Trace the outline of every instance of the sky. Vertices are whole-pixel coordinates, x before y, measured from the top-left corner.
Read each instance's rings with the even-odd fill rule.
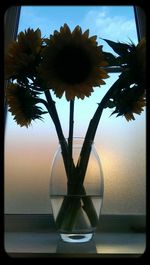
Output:
[[[54,125],[51,120],[48,114],[44,115],[44,121],[33,121],[32,125],[28,128],[18,126],[13,119],[12,115],[8,112],[7,119],[5,141],[5,163],[6,169],[5,173],[6,203],[6,212],[19,212],[30,213],[49,212],[49,205],[46,196],[48,187],[50,164],[58,142]],[[144,192],[143,180],[141,180],[144,168],[144,150],[145,133],[144,129],[145,123],[145,112],[141,115],[135,115],[137,121],[127,122],[124,117],[120,117],[110,116],[112,110],[106,109],[103,114],[96,135],[95,141],[98,152],[101,156],[103,167],[105,174],[105,212],[118,211],[124,211],[122,204],[122,194],[128,195],[134,206],[123,204],[127,211],[136,211],[143,210],[143,199],[138,203],[138,196],[143,196]],[[133,11],[133,7],[123,6],[21,6],[21,12],[18,33],[30,27],[34,29],[40,28],[43,37],[48,37],[55,30],[59,30],[61,26],[66,22],[72,31],[77,25],[81,26],[83,31],[90,29],[90,36],[97,35],[97,40],[100,45],[103,45],[103,50],[113,52],[101,38],[109,39],[114,41],[127,42],[132,41],[137,45],[137,36]],[[75,100],[74,127],[74,136],[84,136],[90,120],[96,111],[97,105],[109,88],[117,78],[119,74],[110,74],[110,78],[106,80],[106,84],[100,87],[96,87],[90,97],[83,100]],[[60,99],[56,98],[52,93],[61,122],[65,137],[69,137],[68,136],[69,105],[64,96]],[[133,186],[138,183],[135,191],[129,189],[129,180],[125,177],[133,170],[133,177],[130,181]],[[119,196],[112,201],[111,196],[107,195],[115,192]],[[131,163],[134,156],[135,161],[140,161],[140,163]],[[123,188],[120,188],[123,182]]]
[[[76,25],[80,25],[82,27],[83,31],[89,28],[91,36],[96,34],[99,38],[108,38],[112,40],[119,41],[128,41],[130,37],[134,42],[137,42],[136,35],[135,26],[135,22],[133,16],[133,8],[126,6],[63,6],[39,6],[41,7],[23,6],[21,12],[20,25],[18,31],[24,30],[29,27],[36,29],[38,26],[41,30],[43,36],[49,36],[49,34],[52,34],[55,29],[59,30],[60,26],[67,22],[72,31]]]

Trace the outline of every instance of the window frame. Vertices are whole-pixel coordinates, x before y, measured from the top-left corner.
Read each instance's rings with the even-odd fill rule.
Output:
[[[8,46],[11,41],[16,39],[18,30],[19,20],[20,20],[21,6],[12,6],[6,11],[5,16],[5,48],[5,53],[7,50]],[[135,19],[138,38],[139,42],[146,34],[146,17],[143,9],[140,8],[142,7],[137,6],[133,6],[134,10]],[[121,72],[121,70],[118,66],[118,68],[115,67],[111,67],[107,69],[109,73],[116,73]],[[5,100],[4,103],[4,107],[5,123],[6,125],[7,115],[7,105]],[[5,82],[5,87],[7,84],[7,82]]]
[[[16,39],[18,30],[20,15],[21,10],[21,6],[13,6],[9,8],[8,8],[5,13],[4,18],[4,33],[5,31],[4,40],[5,40],[4,47],[4,54],[6,54],[8,47],[11,42],[12,41]],[[4,99],[4,125],[6,125],[7,111],[7,105],[5,97]],[[5,80],[4,83],[4,87],[6,87],[8,83],[9,82]]]

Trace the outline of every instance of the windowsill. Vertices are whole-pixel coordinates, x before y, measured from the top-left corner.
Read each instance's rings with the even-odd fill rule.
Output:
[[[40,256],[51,257],[51,256],[58,257],[64,255],[92,257],[95,256],[101,257],[109,255],[137,256],[142,255],[145,251],[146,243],[145,228],[145,220],[144,216],[138,215],[121,216],[115,215],[102,215],[100,219],[100,223],[93,240],[88,243],[75,244],[69,243],[63,243],[60,239],[58,234],[56,233],[54,223],[51,215],[5,215],[5,250],[8,255],[13,256],[28,257],[32,256],[36,257]]]

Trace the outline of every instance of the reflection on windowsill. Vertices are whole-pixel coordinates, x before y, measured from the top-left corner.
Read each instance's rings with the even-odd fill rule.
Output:
[[[60,239],[57,244],[56,254],[57,253],[67,253],[65,254],[72,253],[95,253],[93,254],[97,253],[96,246],[94,239],[91,240],[91,241],[84,243],[68,243],[64,242]]]

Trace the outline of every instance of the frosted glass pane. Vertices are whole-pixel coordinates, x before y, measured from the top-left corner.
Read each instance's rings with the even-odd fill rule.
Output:
[[[128,123],[123,117],[115,118],[115,116],[110,116],[112,110],[105,110],[102,116],[95,138],[95,146],[99,154],[103,168],[104,178],[104,200],[102,213],[116,213],[120,214],[135,213],[144,214],[145,212],[146,147],[146,119],[145,110],[140,116],[135,114],[136,120]],[[10,113],[8,113],[7,120],[5,140],[5,213],[50,213],[49,190],[50,167],[58,141],[54,126],[48,114],[44,115],[44,122],[40,121],[34,122],[29,129],[19,127],[14,121]],[[23,30],[29,27],[34,28],[40,27],[43,37],[48,36],[66,22],[72,30],[78,23],[85,30],[89,27],[91,35],[98,35],[98,42],[104,45],[105,49],[109,50],[108,46],[99,38],[105,38],[128,42],[130,38],[137,44],[137,37],[133,11],[133,7],[123,6],[108,6],[62,7],[27,6],[22,8],[19,27],[19,31]],[[92,96],[84,100],[76,100],[75,105],[75,111],[74,136],[80,136],[84,137],[88,124],[96,109],[97,105],[111,85],[117,78],[118,74],[110,74],[110,78],[106,81],[106,85],[99,88],[95,88]],[[69,105],[65,98],[59,99],[52,94],[56,104],[65,136],[68,137],[68,127]],[[120,27],[115,27],[117,22]]]

